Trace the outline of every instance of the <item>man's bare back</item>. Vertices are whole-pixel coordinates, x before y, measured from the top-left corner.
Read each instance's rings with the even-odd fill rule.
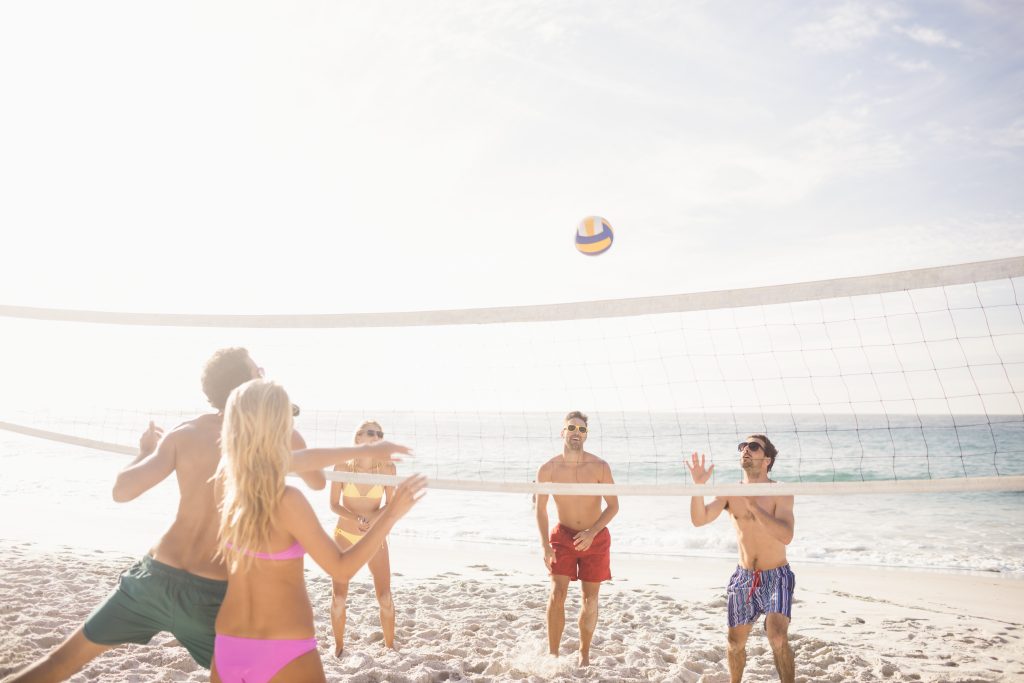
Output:
[[[218,580],[227,580],[227,572],[221,561],[213,559],[217,552],[217,533],[219,516],[212,478],[220,461],[219,437],[223,418],[221,414],[206,414],[178,425],[161,440],[153,454],[138,459],[119,474],[112,494],[118,503],[133,500],[174,472],[177,480],[180,497],[176,516],[170,527],[148,553],[154,560],[197,576]],[[295,450],[306,445],[298,433],[294,431],[291,444]]]
[[[227,580],[227,572],[222,562],[214,559],[217,549],[218,512],[212,480],[220,459],[219,438],[222,421],[221,415],[210,414],[201,416],[177,426],[161,441],[156,457],[162,465],[173,469],[176,476],[180,497],[176,516],[170,527],[151,549],[150,554],[155,560],[198,576],[220,580]]]

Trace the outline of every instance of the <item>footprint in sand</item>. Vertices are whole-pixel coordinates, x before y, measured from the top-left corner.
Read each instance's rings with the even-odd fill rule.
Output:
[[[488,661],[480,661],[466,666],[465,669],[467,672],[475,674],[482,674],[488,666]]]

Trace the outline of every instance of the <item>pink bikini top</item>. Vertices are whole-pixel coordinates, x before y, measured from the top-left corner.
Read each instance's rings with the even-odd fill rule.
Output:
[[[269,553],[255,552],[248,550],[241,551],[247,555],[257,559],[272,560],[285,560],[296,559],[304,557],[306,551],[297,540],[293,545],[286,549],[275,553]],[[233,544],[227,543],[226,547],[231,548]]]

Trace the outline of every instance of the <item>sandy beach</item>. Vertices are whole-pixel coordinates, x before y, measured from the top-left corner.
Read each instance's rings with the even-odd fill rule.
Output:
[[[579,680],[728,682],[724,629],[724,584],[734,565],[727,560],[613,555],[614,580],[603,586],[601,612],[589,669],[576,668],[578,585],[571,589],[561,658],[547,656],[544,613],[547,582],[538,554],[507,546],[474,544],[438,546],[395,539],[393,543],[394,592],[398,615],[397,652],[383,650],[370,577],[364,569],[353,582],[349,600],[348,644],[341,660],[331,654],[329,579],[307,560],[308,587],[316,613],[317,632],[328,681],[548,681]],[[796,565],[797,587],[791,631],[799,681],[1024,681],[1024,625],[1019,611],[1024,602],[1024,580],[974,573],[947,573],[808,564]],[[1,541],[0,551],[0,676],[5,676],[60,642],[112,588],[119,572],[133,561],[130,556],[68,548],[60,553],[22,542]],[[165,633],[146,646],[124,646],[97,659],[72,681],[206,681],[209,676]],[[756,628],[748,644],[747,681],[777,681],[763,628]]]

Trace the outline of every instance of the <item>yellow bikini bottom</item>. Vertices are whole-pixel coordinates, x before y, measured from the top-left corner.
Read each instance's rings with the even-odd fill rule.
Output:
[[[348,532],[340,528],[335,528],[335,535],[341,536],[349,541],[353,545],[361,539],[363,538],[364,534],[360,534]]]

